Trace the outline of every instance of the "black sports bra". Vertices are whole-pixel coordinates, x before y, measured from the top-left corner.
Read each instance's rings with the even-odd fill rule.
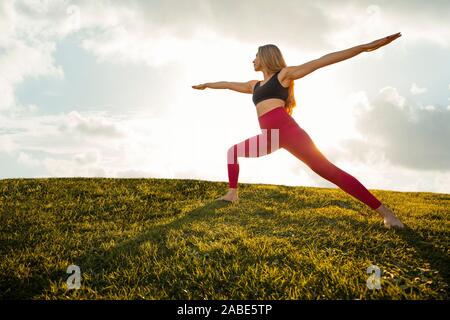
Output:
[[[267,99],[272,98],[278,98],[284,100],[288,99],[288,92],[289,88],[283,87],[279,81],[277,75],[281,70],[273,75],[266,83],[260,86],[260,81],[258,81],[254,88],[253,95],[252,99],[255,105],[255,106],[260,102]]]

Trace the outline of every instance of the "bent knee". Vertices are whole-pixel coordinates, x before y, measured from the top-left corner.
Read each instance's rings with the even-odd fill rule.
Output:
[[[236,153],[236,145],[232,145],[234,146],[229,147],[227,151],[227,156],[234,156]]]
[[[232,145],[227,151],[227,160],[228,164],[234,164],[238,163],[237,155],[235,145]]]

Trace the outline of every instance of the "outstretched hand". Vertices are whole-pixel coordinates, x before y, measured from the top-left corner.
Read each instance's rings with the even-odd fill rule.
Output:
[[[198,84],[200,85],[196,85],[192,86],[192,88],[200,90],[203,90],[208,87],[207,86],[206,84]]]
[[[386,37],[378,39],[372,42],[362,45],[363,49],[363,52],[367,52],[375,50],[379,48],[388,44],[401,36],[401,33],[399,31],[398,33],[390,35]]]

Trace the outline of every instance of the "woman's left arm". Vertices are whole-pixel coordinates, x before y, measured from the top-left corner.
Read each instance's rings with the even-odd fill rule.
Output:
[[[324,55],[318,59],[317,59],[320,66],[318,67],[323,67],[332,64],[348,59],[357,55],[365,51],[364,49],[364,45],[359,45],[343,50]]]
[[[345,60],[355,56],[363,52],[369,52],[379,48],[380,47],[386,45],[401,36],[401,33],[397,33],[365,44],[355,46],[348,49],[343,50],[331,53],[298,66],[292,66],[286,67],[286,78],[293,80],[299,79],[312,72],[319,68]]]
[[[325,55],[318,59],[320,62],[321,66],[325,66],[331,64],[345,60],[355,56],[363,52],[367,52],[375,50],[391,42],[402,35],[400,32],[395,34],[382,38],[376,40],[369,43],[364,44],[352,47],[348,49],[340,51],[335,52]]]
[[[318,69],[323,67],[352,57],[364,51],[363,45],[359,45],[354,47],[340,51],[334,52],[331,53],[297,66],[289,66],[285,68],[285,78],[292,80],[296,80],[303,77],[312,72]]]

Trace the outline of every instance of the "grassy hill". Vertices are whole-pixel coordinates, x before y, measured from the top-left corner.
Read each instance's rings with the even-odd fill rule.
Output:
[[[449,255],[449,240],[450,194],[370,190],[387,206],[391,208],[408,227],[404,230],[385,229],[377,213],[339,189],[246,184],[239,184],[240,203],[213,200],[226,192],[228,183],[176,179],[51,178],[47,179],[0,179],[0,299],[23,299],[449,299],[450,260]],[[78,265],[81,269],[81,288],[69,290],[66,283],[68,265]],[[381,289],[370,290],[366,284],[370,264],[381,268]]]

